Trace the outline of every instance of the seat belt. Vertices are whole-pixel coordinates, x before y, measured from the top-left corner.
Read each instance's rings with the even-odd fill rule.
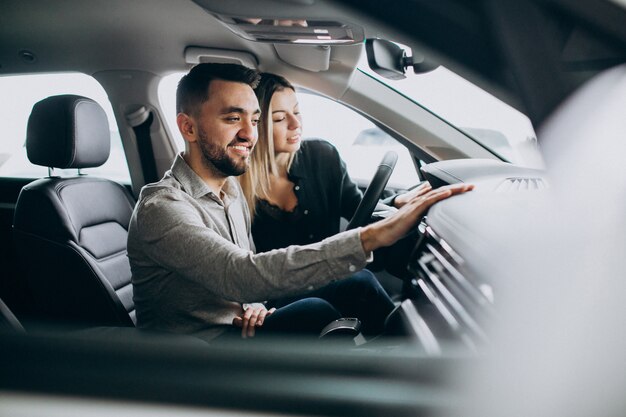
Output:
[[[136,139],[138,152],[141,164],[144,181],[146,184],[158,181],[159,177],[156,166],[156,162],[152,144],[150,131],[151,125],[154,119],[153,113],[141,105],[139,109],[126,115],[127,119],[134,131]]]

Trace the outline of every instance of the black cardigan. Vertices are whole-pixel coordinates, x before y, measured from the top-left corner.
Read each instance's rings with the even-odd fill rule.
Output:
[[[345,164],[334,146],[328,142],[318,139],[310,139],[302,142],[288,175],[289,180],[295,184],[294,191],[298,200],[298,207],[290,214],[264,201],[257,203],[257,212],[252,224],[252,232],[257,252],[262,252],[294,245],[302,245],[320,241],[339,232],[340,218],[351,219],[362,198],[362,193],[348,175]]]

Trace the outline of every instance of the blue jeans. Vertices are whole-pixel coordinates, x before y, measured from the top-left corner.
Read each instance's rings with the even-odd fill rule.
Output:
[[[362,323],[361,331],[366,335],[377,335],[383,331],[386,318],[395,307],[391,299],[371,271],[364,269],[347,278],[336,281],[317,290],[300,295],[269,301],[266,308],[276,307],[276,311],[265,318],[263,326],[256,329],[255,339],[261,339],[265,336],[272,337],[282,334],[287,334],[313,338],[317,339],[322,329],[332,321],[342,317],[355,317],[360,319]],[[231,326],[221,338],[240,338],[241,329]]]
[[[277,307],[276,311],[265,319],[263,326],[256,331],[260,334],[274,332],[283,332],[312,334],[319,335],[320,331],[330,322],[341,317],[355,317],[360,319],[362,323],[362,332],[366,335],[373,335],[381,333],[384,329],[385,319],[394,308],[394,304],[373,273],[366,269],[354,274],[347,278],[336,281],[317,290],[294,297],[288,297],[268,302],[268,308]]]

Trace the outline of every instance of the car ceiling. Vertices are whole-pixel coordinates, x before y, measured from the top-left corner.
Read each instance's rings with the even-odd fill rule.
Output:
[[[93,1],[69,0],[46,2],[34,0],[3,1],[0,36],[3,40],[0,48],[0,71],[5,74],[9,73],[63,71],[71,69],[89,74],[106,69],[136,70],[162,73],[186,68],[183,53],[187,46],[211,46],[246,51],[248,42],[236,36],[196,4],[187,0],[127,0]],[[32,51],[36,56],[36,62],[30,63],[21,59],[19,53],[23,50]],[[267,45],[257,45],[257,53],[267,53],[271,48]]]
[[[339,99],[349,84],[352,71],[361,53],[361,45],[331,47],[329,63],[332,71],[309,71],[316,66],[314,46],[291,48],[246,40],[234,34],[205,9],[233,14],[285,17],[343,17],[364,28],[366,37],[385,37],[404,42],[422,51],[527,114],[536,126],[573,90],[599,70],[626,60],[626,31],[622,24],[626,9],[608,1],[531,0],[514,2],[444,0],[437,2],[418,0],[403,2],[299,0],[241,0],[237,1],[205,0],[96,0],[92,1],[64,0],[49,2],[34,0],[4,0],[0,16],[0,74],[65,71],[72,70],[91,74],[106,70],[132,70],[149,72],[161,76],[174,71],[185,71],[189,66],[184,57],[185,48],[192,46],[250,52],[255,56],[261,70],[281,73],[296,83]],[[535,41],[520,43],[519,32],[527,33],[529,19],[538,24]],[[36,59],[31,63],[20,55],[22,51],[32,52]],[[547,37],[555,42],[544,42]]]
[[[161,77],[173,72],[186,71],[192,64],[185,59],[185,50],[189,47],[210,48],[251,53],[257,62],[258,70],[281,73],[296,84],[335,98],[340,98],[348,87],[352,74],[363,49],[362,44],[330,46],[329,53],[320,53],[320,47],[313,45],[277,45],[246,40],[232,32],[206,9],[235,13],[241,9],[253,15],[280,16],[297,11],[303,15],[317,17],[335,17],[341,14],[341,8],[329,1],[288,0],[240,1],[234,2],[178,0],[95,0],[91,1],[63,0],[48,2],[36,0],[6,0],[0,5],[0,76],[12,74],[75,71],[93,75],[108,71],[117,72],[141,71]],[[319,71],[311,68],[324,65],[323,59],[332,71]],[[21,56],[23,50],[35,55],[34,62]],[[368,20],[358,23],[366,27]]]
[[[325,90],[328,95],[339,96],[345,89],[353,69],[361,53],[362,45],[332,46],[328,60],[333,71],[326,73],[301,69],[316,66],[315,46],[302,45],[289,49],[290,45],[278,45],[249,41],[236,35],[204,8],[192,0],[125,0],[97,1],[65,0],[46,2],[35,0],[9,0],[2,3],[0,17],[0,75],[45,72],[76,71],[92,75],[102,71],[145,71],[160,76],[176,71],[185,71],[190,65],[185,59],[185,49],[189,47],[214,48],[251,53],[256,59],[259,69],[283,73],[299,84],[314,88],[315,79],[329,79],[334,86]],[[289,0],[270,0],[262,2],[248,2],[245,9],[252,13],[279,16],[289,10]],[[296,1],[303,13],[315,16],[336,16],[337,12],[329,2],[317,2],[310,8],[302,8],[302,4]],[[228,10],[223,3],[229,3],[234,12],[246,4],[240,2],[212,2],[222,10]],[[35,55],[34,61],[23,58],[23,50]]]

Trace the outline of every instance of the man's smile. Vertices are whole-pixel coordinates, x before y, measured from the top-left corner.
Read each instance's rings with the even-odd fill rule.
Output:
[[[252,148],[252,146],[250,145],[244,145],[238,144],[240,145],[230,145],[227,147],[231,149],[236,153],[245,156],[249,155]]]

